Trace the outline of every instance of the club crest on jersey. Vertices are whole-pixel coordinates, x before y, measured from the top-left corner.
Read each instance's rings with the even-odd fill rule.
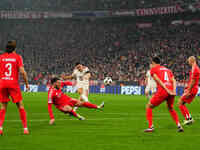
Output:
[[[56,95],[59,99],[61,97],[62,93],[60,92],[61,93],[56,92]]]

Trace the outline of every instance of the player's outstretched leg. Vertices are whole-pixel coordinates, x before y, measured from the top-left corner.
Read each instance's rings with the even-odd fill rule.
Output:
[[[22,101],[19,102],[15,104],[17,105],[19,111],[21,122],[22,120],[22,124],[24,129],[24,134],[29,134],[29,131],[27,125],[27,119],[26,112],[23,105]]]
[[[194,121],[186,106],[185,107],[185,102],[180,99],[178,103],[179,104],[179,108],[181,112],[185,119],[183,123],[183,125],[189,125],[193,123]]]
[[[65,112],[63,113],[68,113],[73,116],[79,119],[80,120],[85,120],[85,118],[74,111],[71,106],[67,105],[65,105],[62,109],[61,111]]]
[[[7,103],[2,103],[1,109],[0,112],[0,135],[3,135],[3,125],[5,118],[5,116],[7,108]]]
[[[80,101],[87,102],[88,102],[88,98],[84,93],[80,95]],[[74,107],[74,111],[76,111],[78,108],[79,107]]]
[[[80,106],[90,108],[96,109],[100,109],[104,108],[104,102],[103,102],[98,106],[89,102],[81,102]]]
[[[148,128],[143,131],[146,132],[153,132],[154,130],[152,118],[153,118],[152,110],[153,108],[153,104],[152,106],[149,102],[146,106],[146,118],[148,122]]]

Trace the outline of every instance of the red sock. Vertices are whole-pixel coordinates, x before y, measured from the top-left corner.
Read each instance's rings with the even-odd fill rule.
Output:
[[[186,106],[184,105],[183,105],[185,113],[186,113],[186,116],[188,119],[192,117],[191,116]]]
[[[151,108],[147,108],[146,111],[146,116],[149,126],[149,128],[151,128],[153,124],[152,121],[152,117],[153,117],[152,113],[152,109]]]
[[[169,110],[170,113],[173,119],[176,123],[177,126],[181,125],[180,124],[178,116],[175,110]]]
[[[187,116],[184,108],[184,105],[180,105],[179,108],[182,114],[185,118],[185,120],[187,120]]]
[[[2,129],[3,123],[5,119],[6,110],[5,109],[1,109],[0,112],[0,126]]]
[[[97,105],[93,104],[89,102],[84,102],[83,105],[85,107],[97,109],[98,108]]]
[[[68,112],[75,117],[77,117],[77,113],[72,109],[72,110]]]
[[[20,118],[22,122],[24,128],[27,128],[27,121],[26,112],[24,108],[20,108],[19,110],[20,116]]]

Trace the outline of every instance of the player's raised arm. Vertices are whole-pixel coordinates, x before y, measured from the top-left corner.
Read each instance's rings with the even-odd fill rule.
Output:
[[[61,83],[61,87],[66,86],[72,86],[74,84],[70,81],[64,81]]]
[[[69,80],[74,79],[74,76],[72,75],[61,75],[61,78],[64,80]]]
[[[22,75],[25,82],[26,87],[27,88],[25,89],[29,91],[29,87],[28,78],[27,74],[24,68],[25,67],[19,67],[19,70]]]

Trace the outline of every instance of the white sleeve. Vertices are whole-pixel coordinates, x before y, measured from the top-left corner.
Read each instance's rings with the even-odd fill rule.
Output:
[[[147,71],[146,76],[148,79],[149,77],[149,71]]]
[[[89,68],[87,66],[85,69],[85,72],[88,72],[89,70]]]
[[[73,77],[75,77],[77,73],[77,70],[75,68],[72,74]]]
[[[84,75],[88,73],[89,71],[88,67],[87,66],[84,70]]]

